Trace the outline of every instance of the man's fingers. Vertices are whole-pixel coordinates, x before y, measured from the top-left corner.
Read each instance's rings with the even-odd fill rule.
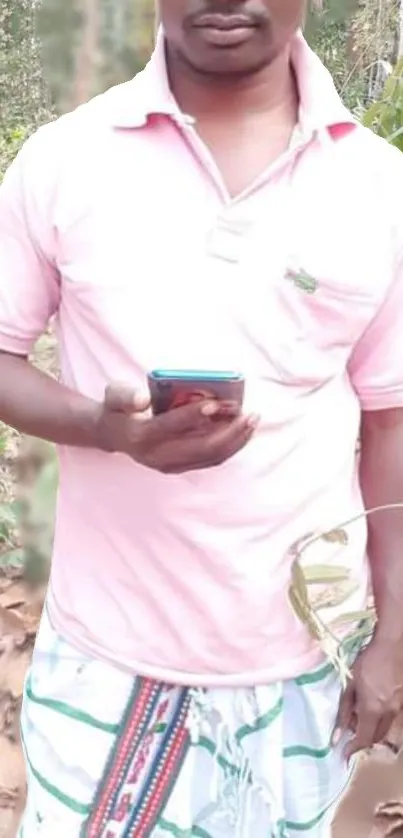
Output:
[[[366,748],[367,746],[361,744],[355,735],[350,742],[346,746],[344,750],[344,757],[348,765],[353,756]]]
[[[339,743],[343,734],[349,729],[350,729],[353,721],[355,706],[355,691],[353,683],[350,681],[341,697],[337,716],[332,738],[332,743],[335,748]]]
[[[215,431],[210,438],[206,439],[206,446],[205,450],[207,458],[214,464],[215,462],[219,463],[224,459],[229,459],[249,442],[258,424],[259,420],[258,416],[243,416]]]
[[[162,420],[169,417],[166,413],[161,419],[161,425],[157,421],[161,417],[155,417],[147,423],[147,439],[148,445],[153,444],[155,434],[159,436],[159,444],[163,438],[165,443],[159,450],[158,466],[160,470],[174,473],[216,466],[229,459],[238,451],[247,444],[253,434],[258,421],[256,417],[241,417],[231,422],[224,420],[221,427],[210,419],[200,416],[200,405],[198,414],[196,405],[192,405],[196,410],[196,415],[191,428],[186,428],[188,433],[179,434],[177,422],[171,436],[167,440],[166,423],[164,423],[164,436],[162,432]],[[188,419],[191,414],[187,408],[176,408],[171,414],[182,412],[181,422],[186,426]],[[194,425],[197,421],[201,422],[198,433]],[[173,462],[173,449],[175,445],[175,453]]]
[[[352,739],[347,745],[344,752],[345,757],[348,763],[354,754],[368,749],[372,747],[376,740],[377,729],[380,721],[378,714],[364,709],[360,710],[359,707],[357,712],[358,718],[356,733]]]
[[[149,427],[149,436],[160,441],[169,437],[175,437],[187,432],[191,432],[206,426],[209,420],[219,412],[220,407],[218,402],[214,401],[202,401],[200,400],[171,410],[167,412],[154,417],[150,420]]]
[[[239,413],[240,406],[232,402],[222,403],[216,400],[209,400],[201,399],[173,409],[153,417],[149,424],[149,434],[151,438],[159,441],[163,438],[180,436],[182,434],[194,431],[211,430],[211,434],[215,434],[215,426],[210,426],[210,420],[215,419],[228,419],[224,427],[229,428],[234,424],[230,419],[235,419]]]
[[[389,733],[396,718],[396,713],[390,712],[384,715],[381,719],[379,723],[376,731],[375,738],[374,742],[381,742],[387,739]]]
[[[134,413],[141,413],[147,410],[150,405],[150,400],[148,394],[136,390],[125,384],[116,383],[106,386],[104,402],[107,410],[123,413],[130,415]]]
[[[217,466],[230,459],[248,443],[253,435],[254,431],[254,426],[249,422],[247,418],[243,418],[242,422],[232,423],[231,428],[226,431],[201,440],[196,438],[189,438],[188,443],[182,447],[183,464],[190,470]]]
[[[239,403],[231,401],[227,401],[219,401],[219,410],[215,417],[218,419],[222,419],[224,418],[233,419],[241,415],[242,411]]]

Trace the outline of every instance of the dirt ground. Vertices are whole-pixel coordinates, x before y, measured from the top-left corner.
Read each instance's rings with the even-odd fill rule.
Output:
[[[334,825],[333,838],[385,838],[390,835],[396,838],[403,838],[403,753],[397,756],[385,748],[377,750],[373,755],[363,758],[350,791],[342,803]],[[374,818],[377,807],[385,802],[390,804],[383,818]],[[403,734],[403,726],[399,733]]]
[[[19,577],[19,573],[12,570],[0,576],[0,763],[0,838],[14,838],[21,810],[23,806],[25,790],[24,779],[24,770],[19,740],[19,714],[24,678],[31,654],[42,605],[42,594],[29,588]]]

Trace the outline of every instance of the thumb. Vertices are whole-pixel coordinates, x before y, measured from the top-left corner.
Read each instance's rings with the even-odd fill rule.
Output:
[[[332,739],[332,744],[335,748],[339,743],[343,734],[348,730],[352,722],[355,704],[355,691],[354,684],[350,681],[347,686],[341,697],[334,729]]]
[[[117,383],[112,383],[106,387],[104,401],[105,408],[109,411],[123,413],[130,415],[134,413],[143,413],[150,407],[150,399],[147,393],[135,389],[125,384]]]

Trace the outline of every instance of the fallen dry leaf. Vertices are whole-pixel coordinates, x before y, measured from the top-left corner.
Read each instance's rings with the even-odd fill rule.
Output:
[[[349,538],[347,533],[345,529],[337,528],[322,534],[321,539],[329,543],[337,543],[342,545],[347,546],[349,542]]]
[[[25,630],[23,620],[14,612],[9,610],[1,605],[0,606],[0,638],[11,636],[16,639],[19,638],[24,638],[25,634]]]
[[[20,712],[24,679],[29,665],[36,632],[38,627],[44,599],[44,588],[33,589],[22,577],[21,568],[0,567],[0,838],[15,838],[25,803],[26,791],[25,773],[19,735]]]
[[[311,604],[314,609],[315,610],[338,607],[351,597],[358,587],[357,583],[350,581],[330,586],[311,596]]]

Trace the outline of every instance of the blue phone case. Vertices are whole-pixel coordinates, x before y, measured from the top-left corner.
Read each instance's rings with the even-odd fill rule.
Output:
[[[188,370],[156,369],[151,372],[150,376],[158,381],[163,380],[178,380],[199,382],[200,381],[209,381],[213,382],[220,381],[235,381],[242,380],[243,377],[240,373],[232,371],[212,370]]]

